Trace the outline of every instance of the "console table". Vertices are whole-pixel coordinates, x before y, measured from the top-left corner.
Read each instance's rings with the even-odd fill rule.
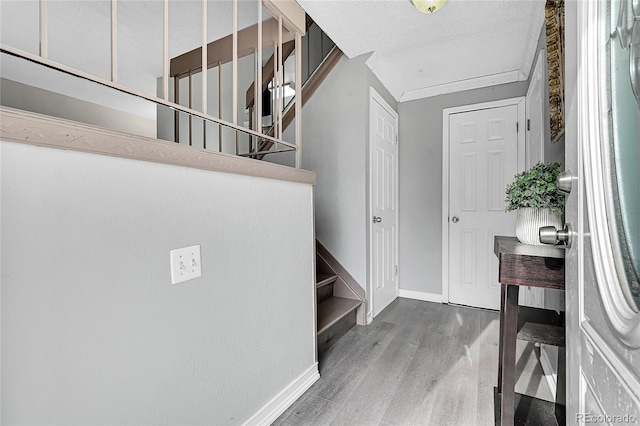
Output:
[[[494,252],[499,260],[499,275],[498,280],[501,284],[501,297],[498,382],[497,392],[501,395],[499,412],[502,426],[512,426],[514,422],[516,339],[521,339],[544,344],[559,346],[557,398],[556,403],[563,404],[565,391],[564,364],[564,316],[554,311],[536,308],[522,307],[518,305],[519,286],[523,286],[549,288],[564,291],[564,263],[565,251],[563,246],[539,246],[522,244],[514,237],[495,236],[494,241]]]

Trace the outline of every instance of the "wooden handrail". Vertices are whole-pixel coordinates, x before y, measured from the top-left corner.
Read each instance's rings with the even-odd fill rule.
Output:
[[[170,62],[170,71],[169,75],[173,77],[186,75],[190,72],[195,73],[200,72],[202,67],[202,58],[201,47],[173,58]],[[207,56],[208,68],[212,68],[231,61],[233,52],[232,43],[232,34],[207,44]],[[246,28],[238,32],[238,57],[242,57],[252,53],[257,50],[257,24]],[[262,48],[272,46],[274,42],[278,40],[278,21],[272,18],[262,22],[263,31]],[[283,45],[287,42],[294,40],[295,34],[283,30]]]
[[[262,73],[263,77],[262,90],[259,92],[262,93],[268,84],[274,77],[274,65],[273,54],[266,62],[263,68],[263,72]],[[246,93],[246,108],[252,108],[255,103],[254,93],[255,80],[248,89]],[[290,41],[292,42],[283,43],[282,50],[283,48],[283,64],[295,49],[295,41]],[[306,14],[306,28],[307,32],[314,22],[310,16]]]
[[[272,55],[264,65],[262,74],[263,78],[262,86],[263,90],[274,77],[274,60]],[[255,103],[254,92],[255,80],[247,90],[246,95],[246,108],[251,108]],[[295,41],[290,41],[286,43],[283,43],[282,47],[283,51],[283,63],[291,54],[295,48]]]

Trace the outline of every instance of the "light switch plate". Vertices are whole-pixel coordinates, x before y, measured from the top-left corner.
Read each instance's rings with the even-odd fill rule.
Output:
[[[201,269],[200,245],[197,245],[188,247],[170,250],[171,281],[172,285],[196,278],[201,277],[202,274]]]

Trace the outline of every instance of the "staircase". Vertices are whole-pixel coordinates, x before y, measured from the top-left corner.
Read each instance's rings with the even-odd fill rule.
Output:
[[[342,57],[344,53],[335,45],[330,52],[308,80],[303,84],[301,98],[303,107],[324,80],[329,73]],[[295,116],[294,102],[290,102],[285,110],[282,118],[283,130],[292,123]],[[275,144],[269,140],[264,140],[257,148],[258,153],[268,151]],[[275,125],[271,125],[264,133],[271,137],[275,136]],[[253,155],[252,158],[263,159],[265,154]]]
[[[366,323],[366,301],[364,291],[355,280],[320,243],[316,243],[317,345],[320,355],[355,325]],[[300,96],[303,107],[344,54],[319,27],[307,16],[307,31],[302,40],[302,53],[298,52],[304,59],[302,70],[302,91],[294,96]],[[274,56],[272,55],[265,63],[262,69],[262,81],[257,92],[254,87],[255,82],[246,91],[246,107],[249,112],[249,127],[252,128],[263,125],[251,121],[255,106],[255,93],[262,93],[273,84],[274,74]],[[266,154],[275,144],[269,140],[262,140],[255,144],[255,150],[241,155],[262,160]],[[295,116],[294,102],[290,101],[282,113],[282,129],[286,129],[292,122]],[[295,51],[293,42],[282,44],[282,66]],[[275,125],[273,121],[268,127],[260,129],[268,136],[275,136]],[[271,106],[272,112],[275,107]]]
[[[364,294],[355,281],[318,241],[317,243],[316,266],[317,321],[317,337],[318,353],[321,354],[338,340],[350,329],[359,322],[358,315],[363,320],[359,323],[364,324],[365,313]]]
[[[295,95],[301,97],[301,102],[303,107],[344,54],[333,42],[317,25],[307,14],[306,26],[307,32],[302,38],[302,52],[297,52],[304,58],[301,77],[302,85],[301,93]],[[272,55],[265,63],[262,70],[262,83],[259,93],[261,93],[274,83],[274,56]],[[257,125],[252,120],[255,103],[255,82],[246,90],[246,107],[249,112],[249,128],[253,129]],[[249,153],[244,156],[262,160],[267,152],[275,145],[271,140],[262,140],[256,146],[255,153]],[[282,113],[282,130],[286,129],[293,121],[295,114],[295,102],[291,99]],[[282,55],[283,67],[288,57],[295,53],[293,41],[282,45]],[[273,123],[261,129],[264,134],[274,138],[277,124]]]

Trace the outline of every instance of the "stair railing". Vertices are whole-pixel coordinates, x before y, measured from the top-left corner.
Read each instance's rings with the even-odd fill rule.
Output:
[[[217,71],[218,109],[220,116],[223,107],[222,96],[222,65],[231,61],[237,67],[238,58],[253,54],[256,59],[256,78],[249,88],[246,97],[249,104],[248,111],[248,137],[240,137],[241,133],[235,132],[235,140],[229,141],[229,137],[218,125],[217,134],[211,138],[218,142],[218,150],[228,152],[231,145],[231,153],[238,155],[248,152],[256,152],[267,140],[271,142],[269,146],[279,146],[276,150],[268,153],[290,152],[290,147],[274,141],[282,142],[282,127],[278,126],[272,134],[265,134],[263,127],[255,125],[259,120],[255,119],[261,109],[261,99],[256,99],[257,89],[254,81],[261,80],[267,84],[274,84],[277,90],[282,88],[284,62],[302,41],[302,35],[296,32],[284,31],[282,16],[264,20],[260,9],[257,24],[237,32],[236,47],[233,48],[234,58],[229,55],[232,40],[230,36],[208,43],[206,50],[209,57],[206,68],[199,60],[203,49],[198,48],[171,59],[170,77],[174,77],[174,99],[180,100],[180,81],[186,79],[188,84],[187,89],[189,94],[188,105],[192,107],[191,95],[194,75],[204,79],[203,69]],[[186,133],[181,127],[180,114],[175,111],[173,120],[174,124],[174,140],[179,142],[181,133]],[[258,67],[257,63],[262,63],[262,49],[270,43],[273,43],[273,54],[264,67]],[[237,125],[237,79],[234,71],[232,113],[234,117],[233,122]],[[296,167],[300,167],[300,150],[301,132],[296,131]],[[277,113],[275,123],[281,122],[282,109],[277,98],[275,104],[268,109]],[[193,136],[194,120],[190,117],[186,124],[188,131],[188,141],[191,146]],[[204,127],[199,133],[206,134]],[[295,68],[300,68],[297,63]]]
[[[223,134],[223,129],[233,132],[237,142],[240,134],[254,142],[257,147],[268,141],[277,146],[279,152],[296,151],[296,167],[300,166],[300,138],[296,139],[297,144],[286,142],[281,139],[281,131],[272,135],[242,127],[237,121],[237,74],[238,58],[243,54],[242,47],[246,40],[239,37],[244,30],[238,30],[238,0],[232,0],[233,10],[233,32],[227,38],[231,46],[231,61],[233,65],[233,121],[229,122],[207,113],[207,72],[202,73],[202,111],[193,108],[192,91],[190,87],[188,105],[181,105],[179,101],[179,80],[186,76],[191,82],[195,73],[199,70],[206,70],[213,65],[221,65],[211,63],[207,33],[208,18],[207,8],[210,2],[205,0],[201,1],[201,29],[202,39],[199,48],[186,53],[197,65],[187,68],[187,73],[171,72],[175,84],[174,101],[170,101],[169,84],[170,69],[173,65],[169,58],[169,0],[163,0],[164,9],[163,18],[163,34],[162,87],[155,93],[148,93],[123,84],[118,79],[118,34],[118,5],[119,0],[111,0],[110,21],[110,78],[104,78],[51,59],[48,54],[49,48],[48,21],[49,17],[47,0],[40,0],[37,19],[39,23],[39,52],[33,53],[10,45],[0,44],[0,52],[104,86],[129,95],[149,101],[174,111],[174,141],[184,143],[180,135],[179,123],[182,116],[186,115],[190,124],[188,131],[188,144],[193,146],[194,121],[202,120],[202,131],[205,136],[207,132],[207,124],[217,126],[219,135]],[[277,33],[277,48],[291,39],[299,48],[302,34],[305,30],[304,11],[294,2],[285,9],[275,0],[256,0],[259,18],[257,24],[258,42],[261,47],[262,25],[271,25],[271,34]],[[275,18],[263,23],[262,18],[263,7],[270,11]],[[276,72],[278,88],[282,79],[282,71],[279,65]],[[241,150],[236,141],[234,154],[239,154]],[[201,144],[204,149],[211,149],[206,144],[206,137]],[[282,63],[282,55],[278,62]],[[220,143],[218,149],[223,150]]]
[[[285,129],[291,124],[296,114],[295,109],[295,99],[300,95],[302,107],[343,54],[335,44],[307,14],[307,31],[301,41],[301,51],[300,55],[303,59],[301,73],[296,75],[297,79],[299,74],[302,81],[300,93],[296,92],[282,108],[281,119],[277,121],[272,119],[269,125],[261,127],[261,132],[272,137],[276,136],[278,125]],[[269,140],[265,140],[252,146],[256,149],[239,155],[263,160],[264,155],[275,152],[272,148],[277,150],[277,146]],[[278,86],[274,77],[272,57],[264,65],[262,73],[263,79],[262,92]],[[255,92],[254,83],[247,91],[246,96],[247,100],[246,105],[253,117],[252,110],[255,100]],[[294,46],[287,46],[283,45],[283,64],[292,54],[299,55]],[[283,99],[282,95],[275,94],[270,100]],[[249,126],[253,129],[255,125],[252,121]],[[277,105],[272,105],[272,112]]]

